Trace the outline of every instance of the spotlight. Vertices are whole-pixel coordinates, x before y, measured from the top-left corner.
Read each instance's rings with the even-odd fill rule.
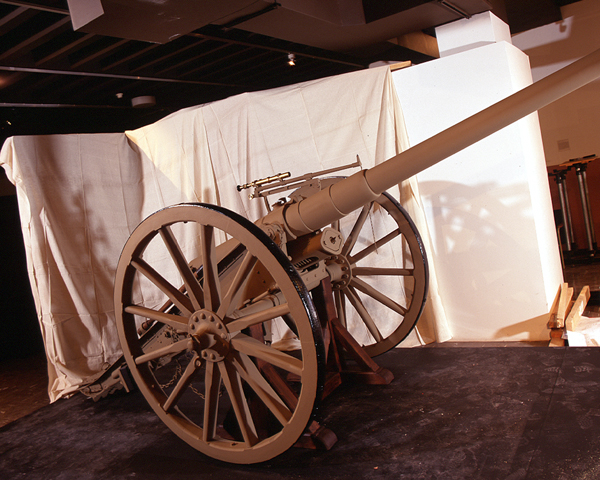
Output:
[[[290,66],[294,66],[295,64],[295,54],[291,53],[289,53],[288,56],[288,65]]]

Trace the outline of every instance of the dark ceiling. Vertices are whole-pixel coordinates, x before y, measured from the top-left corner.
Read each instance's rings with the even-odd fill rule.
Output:
[[[435,26],[490,10],[509,24],[513,33],[560,20],[560,5],[574,2],[567,0],[341,0],[329,2],[320,0],[130,0],[0,0],[0,141],[11,135],[124,131],[150,123],[178,109],[213,101],[243,92],[266,89],[367,68],[373,61],[410,61],[417,64],[435,57],[388,41],[408,34],[433,35]],[[132,98],[153,95],[157,104],[144,108],[132,108]],[[84,5],[101,5],[105,11],[99,14],[80,8]],[[294,54],[296,66],[288,66],[288,54]]]

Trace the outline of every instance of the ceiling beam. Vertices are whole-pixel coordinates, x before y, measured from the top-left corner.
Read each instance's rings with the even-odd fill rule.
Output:
[[[0,65],[0,71],[35,73],[57,75],[77,76],[84,77],[113,78],[140,81],[158,82],[167,83],[177,83],[195,85],[209,85],[229,87],[242,88],[245,86],[238,84],[228,84],[216,82],[208,82],[197,80],[184,80],[171,78],[125,75],[113,74],[107,73],[89,72],[66,70],[59,70],[35,68],[3,65]]]
[[[53,32],[63,27],[70,22],[70,18],[64,18],[44,29],[29,37],[25,40],[4,52],[0,56],[0,60],[4,59],[16,54],[20,51],[38,41]]]
[[[76,68],[104,55],[113,50],[120,47],[130,41],[126,39],[120,39],[113,42],[109,45],[91,54],[86,55],[71,65],[72,68]]]
[[[68,43],[59,49],[55,50],[41,58],[35,61],[35,65],[39,66],[63,55],[68,54],[68,52],[77,47],[81,44],[90,41],[94,35],[92,34],[85,34],[77,39]]]
[[[10,5],[31,9],[48,12],[61,14],[65,15],[70,16],[69,10],[53,7],[51,7],[30,2],[18,0],[0,0],[0,3]]]
[[[334,52],[315,48],[289,42],[289,46],[276,46],[268,45],[266,41],[259,40],[260,36],[256,34],[253,35],[254,41],[232,38],[227,32],[223,32],[219,26],[209,25],[188,34],[188,36],[193,36],[199,38],[204,38],[212,40],[250,47],[265,49],[275,52],[286,53],[284,54],[293,53],[296,55],[339,64],[349,65],[354,67],[365,68],[367,65],[351,57]],[[269,36],[263,38],[272,40]],[[304,47],[301,51],[298,47]],[[244,31],[237,31],[242,32],[247,33]]]

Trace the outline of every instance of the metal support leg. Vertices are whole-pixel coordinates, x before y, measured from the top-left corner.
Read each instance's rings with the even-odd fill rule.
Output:
[[[593,229],[593,224],[590,205],[585,171],[586,171],[586,164],[579,164],[575,166],[577,178],[582,205],[583,215],[586,233],[587,245],[589,251],[592,252],[595,250],[595,235]]]
[[[587,199],[587,206],[588,216],[590,220],[591,232],[591,237],[594,249],[597,249],[597,245],[596,241],[594,223],[593,218],[589,193],[587,179],[586,167],[582,173],[585,195]],[[587,163],[586,166],[587,168]]]
[[[565,234],[565,244],[567,252],[571,252],[573,248],[574,236],[572,225],[572,219],[571,219],[569,202],[567,193],[566,178],[567,169],[564,171],[556,172],[554,176],[558,189],[561,212]]]

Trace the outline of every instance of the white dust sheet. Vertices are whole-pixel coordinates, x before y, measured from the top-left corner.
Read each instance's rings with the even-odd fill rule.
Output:
[[[132,230],[148,215],[163,207],[182,202],[198,201],[222,205],[255,221],[266,212],[263,203],[237,191],[236,185],[289,170],[295,176],[352,163],[358,154],[365,169],[382,162],[408,146],[404,123],[389,69],[383,67],[261,92],[244,94],[209,104],[186,109],[148,126],[126,133],[12,137],[3,144],[0,160],[10,180],[16,185],[29,274],[48,360],[51,401],[74,392],[82,380],[102,370],[121,355],[113,308],[113,283],[120,252]],[[413,345],[448,338],[434,282],[424,320],[404,344]],[[419,225],[422,235],[427,239],[418,208],[415,181],[402,184],[403,201]]]

